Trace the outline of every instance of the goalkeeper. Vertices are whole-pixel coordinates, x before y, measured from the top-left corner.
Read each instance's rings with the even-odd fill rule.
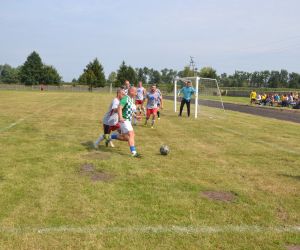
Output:
[[[190,116],[190,104],[192,95],[196,92],[192,85],[192,83],[191,81],[187,81],[183,83],[185,83],[185,86],[181,89],[179,91],[178,95],[179,97],[182,93],[183,97],[181,101],[180,110],[180,111],[178,116],[182,116],[182,113],[185,103],[187,107],[187,113],[189,118]]]

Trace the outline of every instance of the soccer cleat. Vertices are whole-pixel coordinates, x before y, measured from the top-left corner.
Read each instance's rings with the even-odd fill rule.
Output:
[[[141,158],[141,154],[140,154],[136,152],[137,153],[132,153],[132,155],[130,156],[137,158]]]
[[[151,126],[151,129],[154,129],[154,126]]]
[[[160,117],[158,117],[158,120],[160,120]]]
[[[115,146],[111,140],[110,139],[109,143],[112,148],[116,147]]]

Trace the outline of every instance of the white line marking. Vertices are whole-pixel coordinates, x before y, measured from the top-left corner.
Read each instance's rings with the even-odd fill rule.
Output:
[[[50,233],[81,233],[85,234],[94,233],[144,233],[159,234],[164,233],[187,234],[204,234],[227,233],[240,233],[244,232],[249,233],[300,233],[300,226],[272,226],[268,227],[251,225],[241,225],[237,226],[233,225],[223,226],[180,226],[173,225],[169,226],[141,226],[119,227],[110,227],[92,226],[82,227],[68,226],[31,228],[29,227],[20,228],[0,227],[0,233],[18,234],[31,233],[47,234]]]
[[[50,107],[43,108],[27,116],[20,119],[13,123],[12,123],[8,126],[0,129],[0,133],[8,130],[14,127],[22,122],[27,119],[36,114],[39,114],[40,112],[48,110],[53,107],[58,105],[57,100],[54,100],[55,103],[54,104],[49,106]],[[65,97],[63,100],[66,99]],[[52,101],[51,104],[53,103]]]

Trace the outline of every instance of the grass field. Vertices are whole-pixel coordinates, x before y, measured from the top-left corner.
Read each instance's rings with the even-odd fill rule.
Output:
[[[226,96],[222,96],[223,103],[224,102],[234,103],[241,104],[249,104],[249,98],[245,97],[236,97]],[[200,99],[209,100],[213,100],[220,101],[220,97],[218,96],[208,96],[202,95],[204,96],[200,96]]]
[[[136,126],[136,145],[143,159],[130,158],[128,147],[124,142],[115,142],[116,148],[100,147],[97,152],[89,146],[101,131],[100,121],[112,97],[108,95],[89,93],[55,93],[0,91],[0,249],[98,249],[103,248],[126,249],[286,249],[290,245],[300,245],[300,162],[299,125],[255,116],[203,107],[199,120],[178,117],[172,111],[172,102],[166,102],[162,117],[155,129]],[[235,198],[232,202],[215,201],[202,196],[202,191],[222,191],[231,192]],[[168,157],[160,156],[158,151],[161,144],[170,145],[171,153]]]

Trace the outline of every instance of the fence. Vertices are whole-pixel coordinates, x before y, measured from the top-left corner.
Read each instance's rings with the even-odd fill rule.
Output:
[[[75,86],[69,85],[63,85],[59,86],[51,85],[44,85],[43,87],[43,91],[47,91],[78,92],[91,92],[88,86],[84,85],[79,85]],[[31,85],[33,86],[28,85],[16,84],[0,84],[0,90],[6,90],[27,91],[41,91],[41,86],[39,85]],[[108,93],[110,92],[110,88],[111,87],[108,86],[104,87],[94,88],[93,87],[92,92]],[[160,89],[163,94],[165,94],[169,93],[168,89],[166,87],[162,85]],[[144,88],[148,90],[151,86],[150,84],[146,84],[145,83]],[[117,88],[112,88],[112,93],[116,92]]]
[[[32,85],[32,86],[17,84],[0,84],[0,90],[7,90],[26,91],[41,91],[43,87],[44,92],[45,91],[57,91],[76,92],[90,92],[90,90],[88,86],[84,86],[80,85],[77,86],[67,85],[56,86],[52,85],[46,85],[42,86],[38,85]],[[104,87],[102,88],[94,88],[93,87],[92,92],[106,92],[106,93],[110,91],[110,87]]]

